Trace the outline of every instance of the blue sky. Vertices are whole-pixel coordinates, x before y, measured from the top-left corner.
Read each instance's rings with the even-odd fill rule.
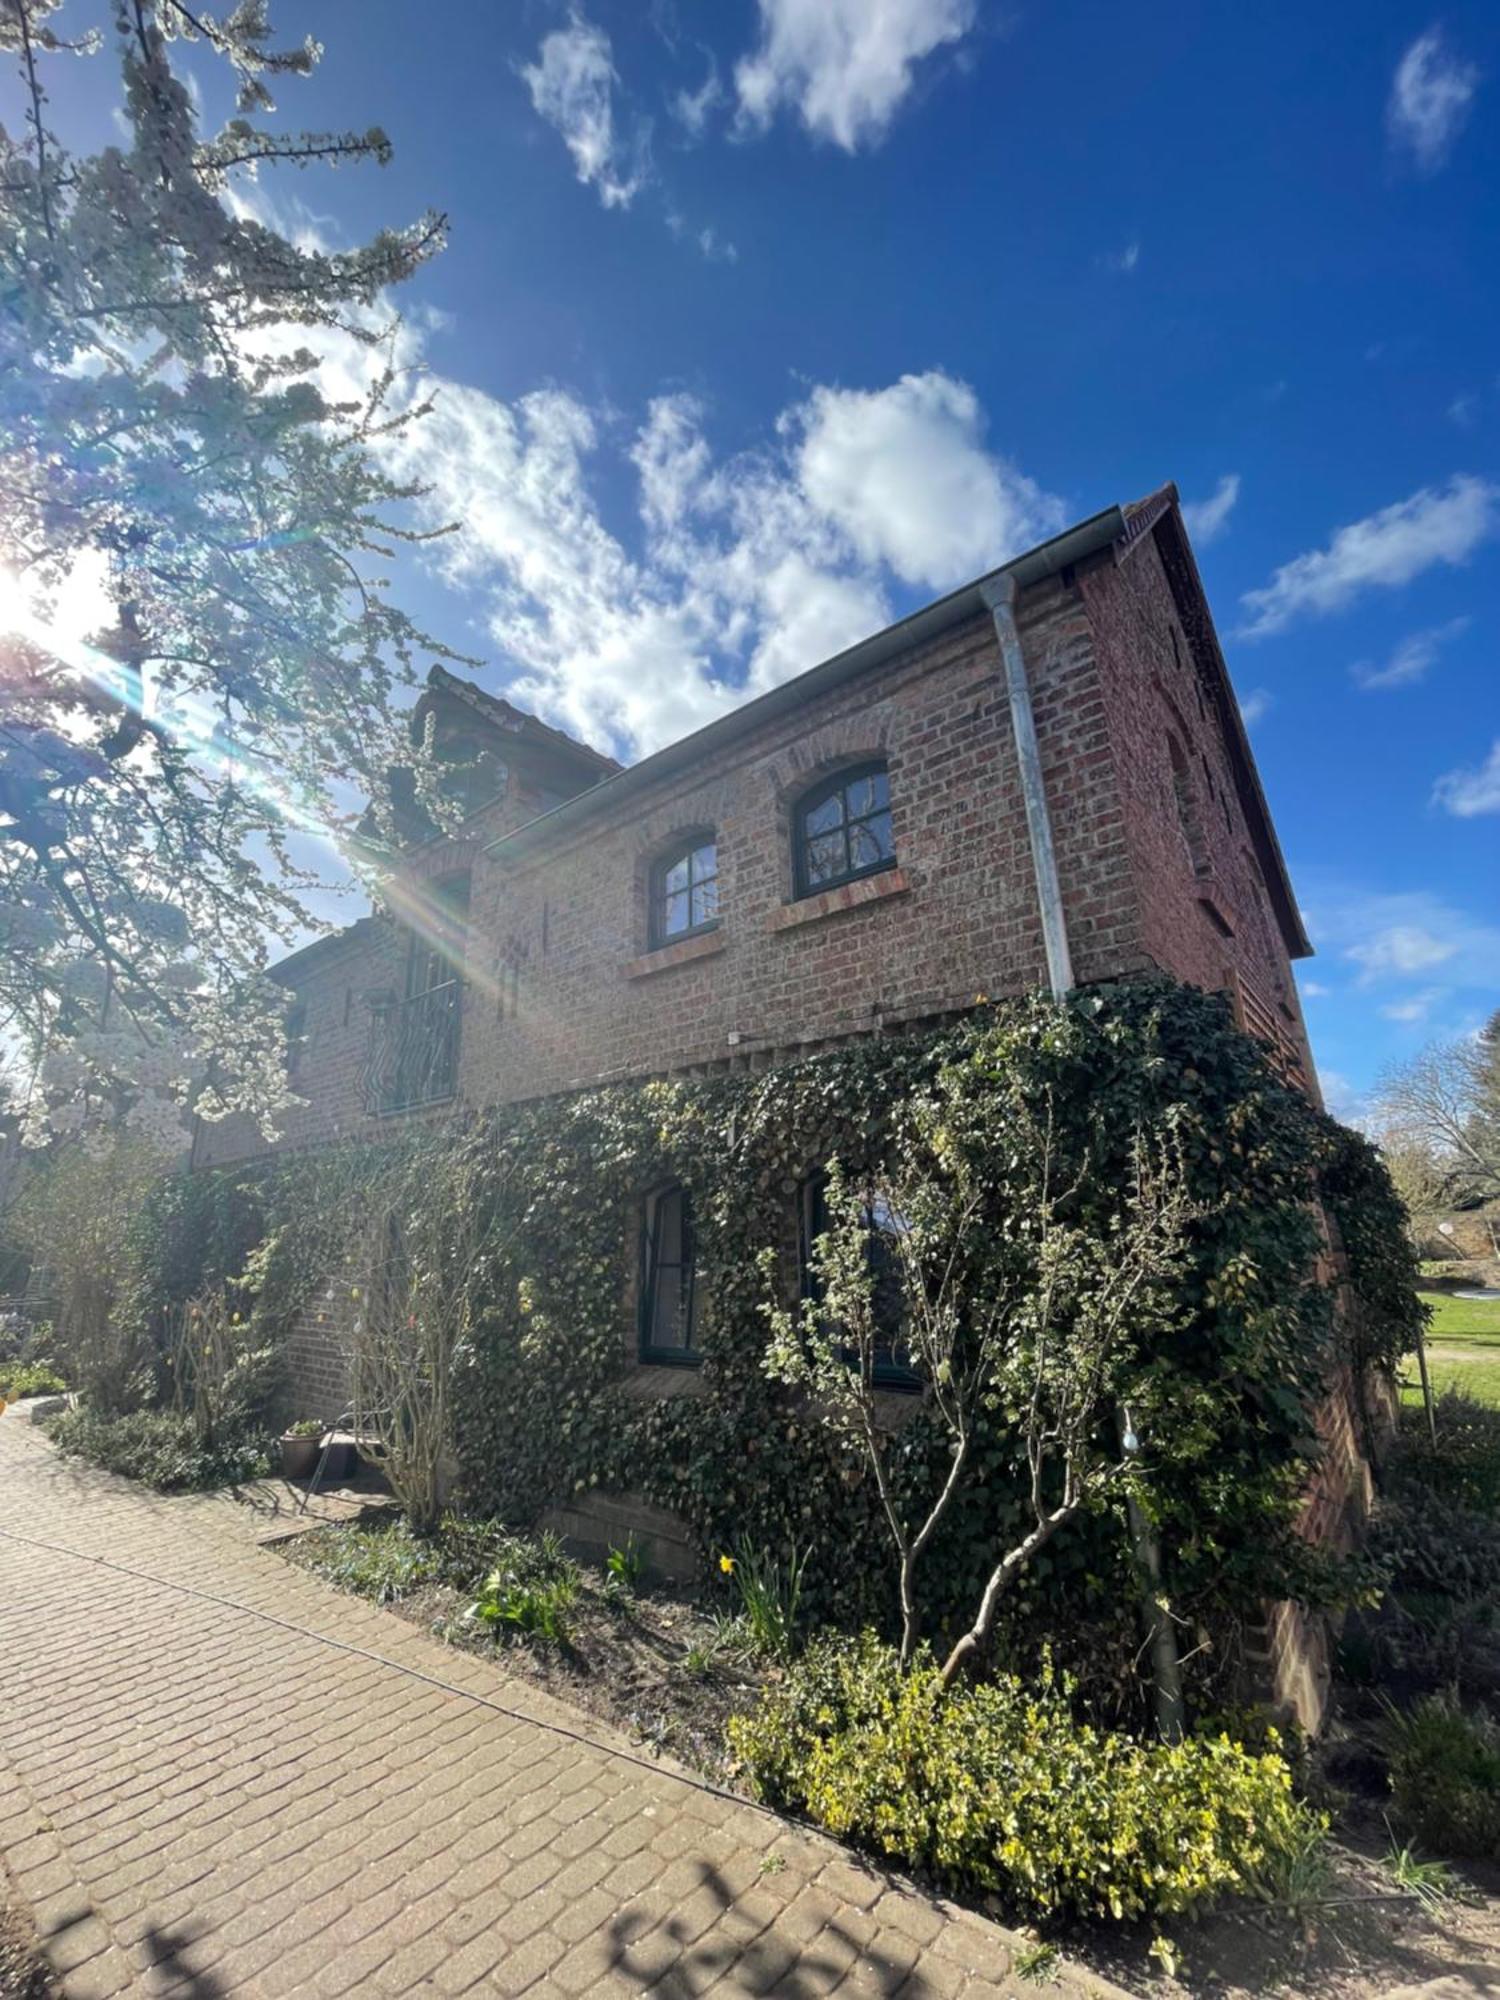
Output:
[[[440,382],[439,408],[410,454],[464,532],[402,586],[447,638],[486,659],[483,679],[622,754],[654,747],[1073,519],[1174,478],[1194,510],[1199,557],[1318,957],[1302,970],[1310,1027],[1336,1104],[1354,1105],[1384,1063],[1436,1036],[1465,1032],[1500,1002],[1500,724],[1496,663],[1500,525],[1500,15],[1484,4],[1162,5],[1150,10],[953,0],[617,0],[472,6],[417,33],[411,9],[356,0],[281,3],[279,33],[315,32],[328,51],[314,78],[281,91],[288,125],[386,127],[397,150],[388,170],[276,179],[259,198],[339,241],[434,205],[451,218],[451,248],[409,289],[403,358]],[[110,80],[81,75],[57,120],[83,138]],[[205,69],[209,112],[228,108]]]

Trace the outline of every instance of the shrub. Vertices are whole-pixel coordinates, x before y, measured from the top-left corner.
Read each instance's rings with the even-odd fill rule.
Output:
[[[1067,1913],[1120,1919],[1188,1913],[1229,1892],[1257,1893],[1286,1857],[1304,1857],[1322,1831],[1322,1820],[1294,1798],[1287,1763],[1276,1753],[1252,1754],[1224,1737],[1167,1745],[1096,1731],[1074,1719],[1067,1686],[1047,1668],[1031,1686],[1011,1677],[944,1690],[928,1657],[902,1675],[895,1652],[867,1633],[858,1644],[820,1640],[765,1694],[755,1715],[730,1719],[729,1737],[759,1796],[776,1805],[803,1809],[825,1828],[959,1887],[997,1891],[1019,1909],[1044,1917]]]
[[[201,1443],[191,1417],[174,1411],[142,1411],[115,1416],[85,1407],[60,1414],[48,1422],[47,1431],[61,1451],[163,1491],[200,1490],[260,1477],[269,1469],[269,1440],[255,1433],[222,1439],[211,1445]]]
[[[0,1362],[0,1401],[13,1401],[25,1396],[62,1393],[67,1385],[54,1368],[43,1362]]]
[[[1435,1400],[1436,1445],[1428,1435],[1425,1411],[1403,1411],[1402,1430],[1389,1472],[1393,1495],[1405,1499],[1415,1492],[1435,1492],[1460,1506],[1500,1516],[1500,1408],[1486,1405],[1459,1389],[1448,1389]]]
[[[1454,1696],[1441,1694],[1423,1697],[1406,1714],[1390,1709],[1385,1731],[1394,1809],[1401,1822],[1424,1844],[1442,1854],[1500,1860],[1500,1725],[1486,1715],[1464,1711]]]

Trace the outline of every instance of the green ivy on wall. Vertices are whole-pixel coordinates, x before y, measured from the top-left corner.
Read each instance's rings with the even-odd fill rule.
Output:
[[[817,1418],[763,1372],[765,1294],[758,1253],[777,1245],[794,1284],[797,1190],[808,1170],[837,1156],[851,1172],[878,1162],[891,1119],[915,1092],[943,1091],[978,1115],[1001,1067],[1049,1097],[1075,1141],[1121,1171],[1138,1130],[1171,1137],[1206,1216],[1196,1230],[1189,1326],[1155,1362],[1168,1421],[1147,1442],[1174,1610],[1212,1644],[1195,1653],[1195,1671],[1210,1676],[1224,1664],[1222,1637],[1269,1596],[1333,1596],[1348,1580],[1292,1532],[1300,1495],[1317,1449],[1315,1415],[1335,1362],[1389,1362],[1411,1346],[1420,1321],[1401,1209],[1377,1153],[1279,1082],[1260,1048],[1235,1029],[1222,999],[1162,980],[1000,1005],[944,1031],[872,1038],[761,1074],[615,1087],[491,1113],[401,1143],[455,1150],[469,1198],[501,1213],[505,1249],[457,1389],[457,1446],[466,1506],[521,1521],[592,1488],[628,1490],[681,1515],[708,1554],[740,1541],[810,1550],[806,1597],[820,1615],[889,1624],[894,1578],[872,1484],[833,1451]],[[347,1149],[249,1176],[224,1176],[225,1192],[178,1191],[164,1245],[195,1237],[230,1271],[241,1240],[227,1220],[192,1221],[198,1203],[250,1212],[268,1245],[258,1310],[287,1317],[337,1260],[348,1191],[379,1172],[379,1155]],[[1122,1522],[1104,1512],[1061,1534],[1016,1592],[1003,1644],[1019,1660],[1046,1639],[1113,1699],[1133,1687],[1138,1593]],[[643,1196],[669,1181],[685,1185],[694,1206],[702,1370],[676,1394],[643,1393],[629,1305]],[[997,1414],[977,1453],[976,1476],[927,1560],[934,1625],[972,1605],[977,1584],[1022,1502],[1013,1443]],[[910,1491],[940,1477],[943,1435],[919,1403],[902,1410],[896,1473]],[[1317,1277],[1319,1187],[1342,1233],[1356,1309],[1336,1334],[1331,1295]],[[1100,1226],[1106,1226],[1110,1173],[1100,1176]],[[187,1283],[175,1250],[165,1260],[175,1287]]]

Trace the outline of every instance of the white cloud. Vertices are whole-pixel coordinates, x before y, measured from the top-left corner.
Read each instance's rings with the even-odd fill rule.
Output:
[[[517,697],[567,728],[632,755],[658,747],[889,623],[895,583],[938,590],[1003,561],[1063,519],[1060,504],[986,448],[978,403],[968,386],[934,370],[873,392],[820,388],[784,412],[765,446],[725,458],[710,448],[703,406],[684,394],[657,399],[632,435],[563,391],[540,392],[509,405],[460,384],[439,384],[435,410],[400,446],[429,488],[430,517],[461,524],[432,550],[454,581],[477,595]],[[639,482],[636,520],[606,527],[593,490],[596,468],[623,457]]]
[[[1300,983],[1300,990],[1304,998],[1313,999],[1328,997],[1332,989],[1325,984],[1312,979],[1303,979]]]
[[[704,133],[711,113],[723,100],[725,95],[716,62],[710,54],[707,75],[697,90],[682,89],[670,100],[673,114],[691,136],[698,139]]]
[[[1417,38],[1404,52],[1396,69],[1387,110],[1388,130],[1394,147],[1411,157],[1420,172],[1434,172],[1445,163],[1469,113],[1481,77],[1477,67],[1457,57],[1447,48],[1440,29],[1434,26]]]
[[[1374,932],[1366,941],[1348,947],[1344,955],[1362,967],[1361,984],[1389,975],[1408,975],[1426,970],[1455,956],[1459,948],[1454,940],[1433,935],[1432,931],[1417,923],[1394,923]]]
[[[1500,524],[1500,487],[1484,479],[1458,474],[1443,488],[1424,488],[1407,498],[1336,531],[1327,548],[1303,554],[1279,568],[1266,587],[1246,593],[1242,600],[1249,616],[1240,636],[1258,637],[1280,631],[1301,615],[1321,616],[1343,608],[1366,589],[1399,587],[1436,564],[1461,565]]]
[[[540,46],[538,62],[521,69],[536,112],[559,130],[573,158],[579,181],[595,186],[605,207],[627,207],[646,180],[649,126],[638,126],[635,137],[623,146],[615,127],[613,97],[617,79],[608,34],[574,12],[567,27],[547,35]]]
[[[1460,768],[1439,778],[1434,790],[1434,801],[1456,817],[1466,818],[1500,812],[1500,738],[1496,738],[1483,765],[1471,768]]]
[[[809,131],[852,152],[864,144],[878,143],[913,84],[916,65],[939,47],[959,42],[974,24],[977,0],[759,0],[760,42],[736,67],[735,78],[741,125],[764,129],[782,106],[794,108]]]
[[[1253,727],[1262,720],[1274,704],[1274,697],[1270,690],[1263,687],[1257,687],[1249,690],[1238,699],[1242,720],[1247,728]]]
[[[1380,1010],[1383,1017],[1393,1022],[1409,1025],[1425,1022],[1435,1005],[1447,997],[1447,988],[1429,987],[1413,995],[1383,1006]]]
[[[1208,500],[1183,503],[1181,510],[1191,538],[1202,546],[1212,542],[1224,532],[1239,496],[1241,482],[1239,474],[1226,474],[1220,478],[1212,496]]]
[[[1117,252],[1105,253],[1099,260],[1102,268],[1123,275],[1132,274],[1138,267],[1143,246],[1138,238],[1132,238]]]
[[[1385,665],[1378,666],[1369,661],[1357,662],[1350,667],[1351,676],[1362,691],[1384,691],[1415,684],[1423,680],[1434,666],[1443,647],[1466,631],[1472,622],[1467,616],[1453,619],[1441,626],[1414,633],[1399,641]]]
[[[1065,525],[1061,504],[983,446],[983,418],[976,395],[968,385],[936,370],[873,392],[818,388],[794,420],[802,435],[797,460],[801,485],[812,504],[842,529],[865,562],[886,562],[904,582],[943,589],[981,573]]]

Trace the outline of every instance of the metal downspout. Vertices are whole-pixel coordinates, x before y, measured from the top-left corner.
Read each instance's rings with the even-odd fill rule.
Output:
[[[991,615],[1002,656],[1039,903],[1049,982],[1054,999],[1063,1000],[1075,985],[1027,670],[1015,620],[1016,580],[1007,570],[982,581],[979,588]],[[1150,1644],[1158,1731],[1167,1742],[1182,1739],[1184,1711],[1179,1659],[1170,1610],[1163,1596],[1161,1550],[1155,1528],[1132,1493],[1127,1495],[1126,1510],[1134,1555],[1142,1586],[1141,1613]],[[1139,1449],[1124,1411],[1119,1419],[1126,1452]]]
[[[1014,614],[1017,589],[1014,577],[1006,570],[981,582],[980,589],[991,616],[1002,656],[1040,910],[1049,982],[1054,998],[1061,1000],[1072,990],[1074,982],[1051,825],[1043,778],[1028,676]]]

